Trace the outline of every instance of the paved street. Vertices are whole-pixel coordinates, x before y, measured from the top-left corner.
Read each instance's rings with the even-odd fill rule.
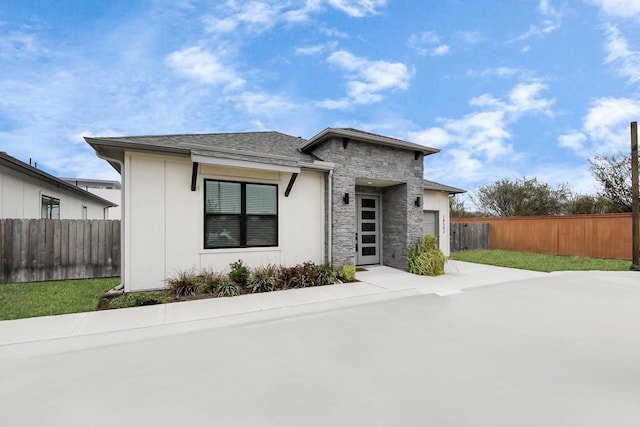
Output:
[[[404,297],[347,306],[332,304],[253,314],[251,320],[146,336],[139,329],[133,338],[91,341],[91,345],[64,345],[65,340],[83,340],[91,337],[64,338],[45,343],[0,346],[0,412],[4,426],[174,426],[554,426],[636,426],[640,420],[640,276],[633,273],[588,273],[551,274],[504,283],[436,294],[414,294]],[[43,351],[44,344],[55,350]]]

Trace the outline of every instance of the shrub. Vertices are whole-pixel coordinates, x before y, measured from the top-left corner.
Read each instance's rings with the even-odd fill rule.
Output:
[[[241,291],[240,287],[237,283],[230,281],[225,281],[217,286],[216,293],[218,297],[231,297],[240,295]]]
[[[408,266],[408,271],[414,274],[430,276],[436,276],[444,274],[444,266],[446,258],[440,249],[437,248],[437,238],[432,235],[425,235],[418,244],[416,248],[409,249]]]
[[[230,264],[231,270],[229,274],[229,278],[234,282],[242,286],[246,286],[250,273],[249,269],[244,265],[242,260],[239,260]]]
[[[249,280],[248,285],[249,290],[253,293],[266,292],[272,291],[276,289],[276,283],[277,267],[272,265],[268,265],[264,267],[259,267],[255,269]]]
[[[334,283],[336,278],[333,270],[329,264],[325,264],[316,267],[315,276],[316,285],[320,286],[329,285]]]
[[[218,286],[227,281],[228,281],[228,277],[222,273],[209,271],[204,271],[200,277],[199,276],[200,281],[198,289],[198,293],[205,293],[216,294]]]
[[[162,304],[167,303],[167,297],[165,293],[160,291],[154,292],[140,292],[124,294],[116,297],[109,301],[109,308],[115,309],[151,305]]]
[[[345,263],[338,272],[338,277],[344,282],[353,282],[356,280],[355,277],[355,272],[356,274],[355,268],[351,265],[347,263]]]
[[[179,298],[182,297],[197,295],[202,280],[192,272],[183,271],[179,271],[176,277],[167,279],[167,282],[169,286],[170,292]]]
[[[300,266],[294,266],[290,267],[282,267],[280,268],[276,277],[276,287],[283,290],[299,287],[300,277],[302,273]]]

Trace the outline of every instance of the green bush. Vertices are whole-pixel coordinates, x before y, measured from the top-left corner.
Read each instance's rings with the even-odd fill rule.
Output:
[[[325,264],[316,267],[315,276],[316,285],[320,286],[329,285],[334,283],[336,278],[333,270],[329,264]]]
[[[114,298],[109,303],[109,307],[114,309],[161,304],[167,303],[167,296],[165,292],[159,291],[152,292],[140,292],[124,294]]]
[[[255,269],[248,282],[248,288],[252,293],[269,292],[276,289],[276,283],[277,267],[272,265],[268,265],[264,267],[259,267]]]
[[[347,263],[348,264],[344,264],[338,272],[338,277],[344,282],[354,282],[355,280],[355,275],[356,271],[354,267],[351,265]]]
[[[167,279],[167,284],[168,282],[170,292],[178,298],[197,295],[202,282],[201,278],[197,276],[193,272],[179,271],[176,277]]]
[[[230,264],[231,270],[229,273],[229,278],[234,282],[243,287],[247,285],[248,278],[250,277],[250,272],[248,268],[244,265],[242,260],[239,260]]]
[[[415,274],[429,276],[436,276],[444,274],[444,266],[446,258],[440,249],[437,248],[437,240],[436,236],[430,235],[425,235],[418,244],[415,249],[409,248],[408,267],[408,272]]]
[[[216,292],[217,297],[230,297],[237,296],[241,294],[241,288],[236,282],[227,281],[218,285]]]
[[[217,292],[217,288],[223,283],[228,281],[227,275],[218,272],[208,271],[204,271],[200,277],[199,275],[199,282],[198,293],[203,293],[214,294]]]

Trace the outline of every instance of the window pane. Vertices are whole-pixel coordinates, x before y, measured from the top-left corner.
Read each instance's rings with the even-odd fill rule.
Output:
[[[362,247],[362,256],[371,256],[376,255],[376,248],[374,247]]]
[[[270,185],[266,185],[246,184],[246,213],[249,215],[255,214],[260,215],[277,215],[277,187]]]
[[[206,213],[241,214],[241,184],[237,183],[217,181],[205,181],[206,187],[205,192],[206,196],[205,203],[205,207]]]
[[[361,211],[361,219],[365,219],[374,220],[375,218],[376,211]]]
[[[362,223],[361,226],[361,230],[364,232],[368,232],[366,231],[373,232],[376,230],[376,224],[374,223]]]
[[[363,198],[362,200],[361,198],[361,207],[370,208],[375,208],[376,203],[376,199],[367,199]]]
[[[248,215],[246,226],[247,234],[246,232],[247,246],[277,246],[277,216],[268,216]]]
[[[376,235],[374,234],[370,235],[362,235],[362,243],[365,244],[375,244],[376,242]]]
[[[208,215],[206,221],[205,244],[207,248],[216,247],[236,247],[240,246],[240,216],[230,215]]]

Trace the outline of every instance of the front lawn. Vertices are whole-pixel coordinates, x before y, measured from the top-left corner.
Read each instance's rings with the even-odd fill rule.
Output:
[[[560,256],[530,253],[499,250],[472,250],[452,253],[450,258],[455,260],[506,267],[530,270],[543,272],[564,271],[580,271],[589,270],[612,271],[628,271],[631,266],[631,261],[570,256]]]
[[[34,317],[92,311],[96,310],[99,301],[103,294],[120,283],[120,278],[114,278],[70,280],[46,282],[18,283],[10,284],[0,284],[0,320],[7,320]]]

